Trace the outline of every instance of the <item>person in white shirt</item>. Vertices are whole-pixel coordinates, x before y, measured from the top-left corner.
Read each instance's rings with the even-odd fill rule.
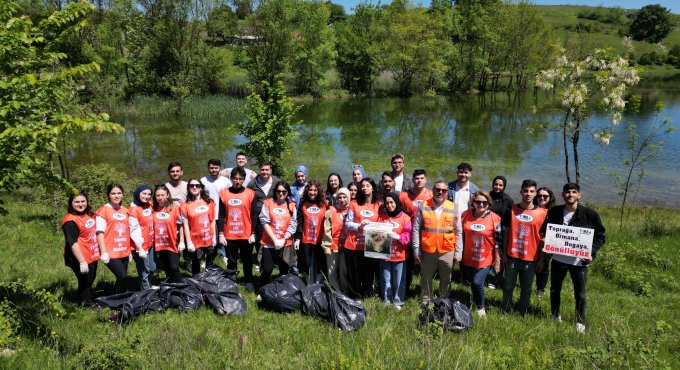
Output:
[[[168,166],[168,174],[171,180],[164,185],[169,189],[172,203],[176,205],[180,205],[186,201],[187,193],[187,182],[182,180],[183,172],[181,164],[178,162],[171,162]]]
[[[392,176],[394,180],[394,191],[399,192],[410,190],[413,186],[412,180],[404,171],[404,155],[397,153],[392,156],[391,158]]]
[[[472,195],[479,190],[478,186],[471,182],[470,179],[472,175],[472,167],[469,163],[463,162],[457,166],[457,180],[453,181],[448,184],[449,190],[448,195],[448,199],[456,204],[459,213],[458,216],[462,215],[462,213],[471,207],[471,203]]]
[[[224,189],[231,187],[232,183],[227,177],[220,176],[221,160],[212,158],[208,162],[208,169],[209,175],[204,177],[200,180],[209,196],[214,202],[215,204],[219,204],[219,192]],[[225,246],[219,243],[216,247],[226,267],[227,261]],[[219,218],[219,207],[216,207],[215,219]]]
[[[246,175],[243,185],[245,187],[249,186],[248,185],[257,175],[255,172],[245,167],[248,163],[248,159],[245,153],[239,151],[236,155],[235,161],[236,167],[244,168]],[[220,172],[220,176],[226,177],[228,180],[231,176],[231,172],[235,167],[230,168],[226,168]]]

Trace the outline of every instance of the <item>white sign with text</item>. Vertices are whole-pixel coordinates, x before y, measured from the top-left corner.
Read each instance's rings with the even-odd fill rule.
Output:
[[[543,250],[545,253],[549,253],[581,258],[591,258],[591,253],[594,233],[594,229],[554,224],[549,223],[546,229],[545,242]]]

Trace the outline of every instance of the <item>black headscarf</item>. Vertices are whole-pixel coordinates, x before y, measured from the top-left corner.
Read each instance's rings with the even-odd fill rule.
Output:
[[[149,204],[148,202],[146,203],[142,202],[140,198],[140,194],[145,190],[149,190],[153,192],[150,186],[146,185],[139,185],[135,190],[133,194],[133,203],[138,206],[144,206],[145,204]]]
[[[494,178],[492,182],[492,186],[490,194],[492,198],[493,199],[503,198],[504,191],[507,185],[507,180],[504,176],[500,175]],[[503,184],[503,190],[500,192],[495,192],[493,189],[493,185],[497,179],[502,180]]]
[[[402,213],[402,206],[399,199],[399,194],[395,192],[390,192],[389,194],[385,195],[383,200],[383,204],[386,204],[386,198],[389,197],[393,199],[395,203],[396,206],[394,211],[390,212],[385,205],[385,210],[388,216],[390,217],[394,217],[398,216],[401,211]]]

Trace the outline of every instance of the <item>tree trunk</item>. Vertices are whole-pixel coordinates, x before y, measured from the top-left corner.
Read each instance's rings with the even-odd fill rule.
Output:
[[[565,159],[565,172],[567,180],[567,182],[571,182],[569,172],[569,158],[567,142],[567,130],[568,120],[570,115],[571,114],[567,113],[564,120],[563,125],[563,144]]]
[[[574,158],[575,176],[576,184],[580,184],[580,171],[578,155],[578,145],[580,133],[580,119],[576,119],[576,128],[572,140]]]

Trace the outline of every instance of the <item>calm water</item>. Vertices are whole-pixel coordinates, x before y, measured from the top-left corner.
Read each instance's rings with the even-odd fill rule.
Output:
[[[502,174],[509,178],[508,192],[517,199],[519,183],[525,178],[533,178],[542,186],[560,189],[565,180],[561,133],[557,132],[528,133],[528,129],[536,118],[531,109],[536,103],[545,103],[546,96],[537,98],[529,93],[519,95],[502,93],[457,98],[447,97],[399,99],[394,98],[329,100],[306,103],[298,117],[304,121],[293,153],[284,160],[291,168],[301,162],[310,169],[311,177],[325,183],[328,172],[339,172],[345,181],[350,179],[351,164],[362,164],[373,178],[389,167],[389,159],[393,153],[405,153],[407,173],[416,168],[426,168],[429,180],[444,179],[449,181],[455,178],[455,165],[464,160],[474,166],[473,181],[487,190],[494,175]],[[167,163],[179,160],[183,165],[186,178],[204,176],[208,158],[219,158],[231,165],[239,143],[244,141],[237,133],[236,124],[241,118],[237,115],[230,119],[212,119],[128,117],[114,115],[114,119],[126,127],[125,135],[87,134],[71,156],[71,166],[87,163],[110,163],[131,174],[155,183],[165,179]],[[613,180],[606,171],[623,171],[622,161],[626,153],[626,137],[622,131],[606,148],[595,143],[590,135],[583,135],[579,146],[581,163],[581,181],[585,199],[599,203],[615,203],[619,199]],[[667,137],[661,154],[647,165],[648,172],[640,198],[644,203],[680,207],[680,199],[677,195],[680,185],[680,131],[676,131]],[[643,135],[656,120],[653,110],[655,100],[664,101],[666,106],[663,117],[672,117],[676,126],[680,124],[680,92],[651,90],[638,92],[643,94],[642,114],[624,117],[638,122],[638,132]],[[594,114],[586,123],[594,128],[608,125],[608,116]],[[542,119],[550,119],[550,114],[543,114]]]

